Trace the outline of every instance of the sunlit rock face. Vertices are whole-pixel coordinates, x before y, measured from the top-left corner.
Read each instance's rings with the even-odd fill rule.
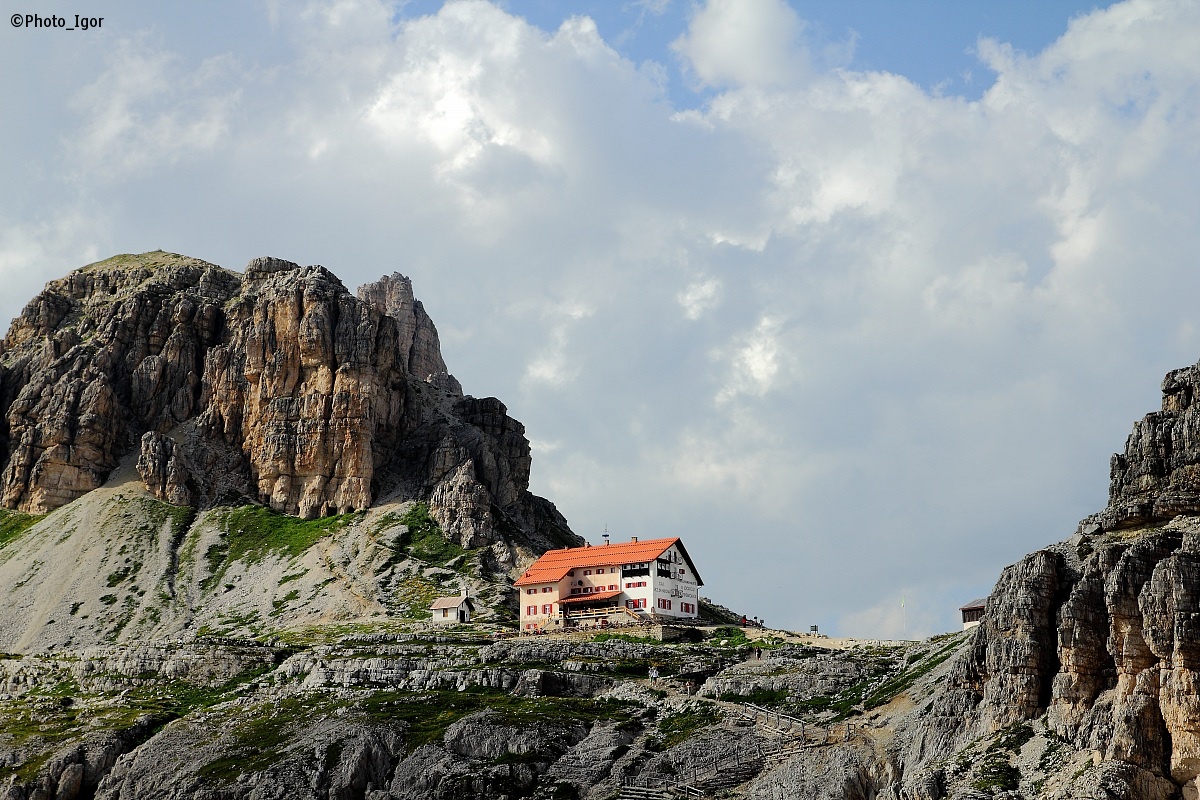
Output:
[[[447,533],[469,548],[499,542],[502,528],[535,547],[579,543],[551,504],[528,493],[530,449],[522,427],[496,398],[467,398],[443,361],[436,328],[403,275],[395,274],[360,288],[356,297],[327,269],[270,258],[253,259],[241,275],[189,257],[160,252],[111,258],[49,283],[13,323],[0,350],[0,505],[36,514],[53,510],[100,486],[128,456],[150,493],[175,504],[205,507],[250,498],[278,511],[308,518],[365,509],[384,496],[426,500]]]

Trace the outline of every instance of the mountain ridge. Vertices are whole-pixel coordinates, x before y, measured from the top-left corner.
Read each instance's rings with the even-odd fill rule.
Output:
[[[5,800],[261,800],[296,796],[316,800],[570,800],[684,796],[834,800],[1189,800],[1200,796],[1200,410],[1200,365],[1167,374],[1161,409],[1140,420],[1112,465],[1109,503],[1065,540],[1037,550],[1002,571],[976,628],[916,642],[847,641],[727,625],[673,632],[642,627],[510,640],[513,571],[541,547],[574,542],[551,504],[528,495],[528,441],[498,400],[465,397],[441,360],[433,327],[400,275],[350,294],[328,270],[260,258],[242,276],[166,253],[72,272],[29,304],[0,348],[4,498],[15,510],[0,513],[0,777],[8,777]],[[471,626],[436,629],[426,616],[429,598],[465,589],[479,600],[480,616]]]
[[[382,497],[425,501],[446,533],[464,546],[518,544],[531,551],[580,542],[551,503],[528,492],[530,449],[523,429],[498,399],[467,397],[442,360],[437,331],[405,277],[397,273],[361,287],[357,298],[327,269],[267,257],[252,260],[241,275],[193,258],[159,252],[115,257],[85,267],[51,283],[15,319],[0,349],[0,506],[28,513],[46,513],[102,485],[123,457],[136,450],[138,471],[148,491],[167,502],[204,508],[247,500],[305,518],[365,510]],[[503,563],[516,564],[517,554],[497,553]]]

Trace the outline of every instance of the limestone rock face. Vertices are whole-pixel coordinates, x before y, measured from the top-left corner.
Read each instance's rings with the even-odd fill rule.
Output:
[[[149,431],[141,437],[141,450],[137,463],[137,469],[147,490],[156,497],[176,505],[189,506],[195,501],[190,486],[193,480],[182,448],[176,445],[174,441],[160,433]]]
[[[357,291],[358,298],[380,312],[396,320],[399,327],[399,342],[400,356],[408,372],[420,379],[461,397],[461,385],[448,371],[441,354],[438,333],[421,302],[415,299],[410,279],[396,272],[376,282],[359,287]]]
[[[1109,507],[1094,518],[1095,524],[1107,529],[1168,520],[1179,514],[1200,514],[1200,411],[1195,402],[1200,394],[1200,364],[1167,373],[1162,383],[1162,407],[1136,423],[1126,443],[1124,453],[1114,455],[1111,462]]]
[[[1105,776],[1123,775],[1131,797],[1162,795],[1164,786],[1187,797],[1200,796],[1200,431],[1200,411],[1194,404],[1200,366],[1169,373],[1163,383],[1163,408],[1136,423],[1122,455],[1113,456],[1109,507],[1083,521],[1072,539],[1033,554],[1005,570],[988,601],[984,617],[965,653],[954,665],[926,720],[914,727],[906,748],[913,762],[953,753],[971,739],[1028,721],[1042,721],[1052,733],[1081,752],[1091,751],[1106,765]]]
[[[496,398],[467,398],[443,362],[436,328],[412,292],[411,281],[398,273],[362,287],[355,298],[328,269],[271,258],[254,259],[241,275],[195,259],[160,252],[115,258],[82,268],[50,284],[16,318],[0,350],[0,506],[37,514],[50,511],[101,485],[126,455],[136,455],[138,472],[150,493],[171,503],[204,507],[253,499],[276,510],[308,518],[365,509],[382,497],[426,500],[447,533],[468,548],[502,542],[533,548],[580,543],[551,504],[528,493],[530,449],[522,427]]]

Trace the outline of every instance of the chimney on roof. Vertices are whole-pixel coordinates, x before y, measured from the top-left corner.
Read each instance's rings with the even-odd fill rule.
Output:
[[[637,543],[638,541],[638,537],[636,536],[631,537],[631,543]]]

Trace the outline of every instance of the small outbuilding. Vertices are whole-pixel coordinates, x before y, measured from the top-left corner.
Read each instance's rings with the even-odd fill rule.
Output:
[[[985,610],[986,598],[981,598],[972,601],[964,606],[960,607],[960,611],[964,630],[970,629],[979,625]]]
[[[474,601],[465,593],[459,596],[437,598],[430,607],[433,624],[444,624],[469,623],[474,609]]]

